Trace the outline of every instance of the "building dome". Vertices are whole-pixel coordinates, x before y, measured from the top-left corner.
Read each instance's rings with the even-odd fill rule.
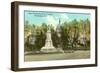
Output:
[[[56,28],[56,32],[61,32],[61,22],[59,18],[59,22]]]

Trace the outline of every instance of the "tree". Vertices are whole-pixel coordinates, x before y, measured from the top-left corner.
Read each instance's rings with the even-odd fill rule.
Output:
[[[57,48],[58,46],[58,39],[57,41],[58,38],[57,33],[53,28],[52,26],[51,30],[51,34],[52,36],[51,37],[53,42],[53,46]]]
[[[65,22],[62,27],[62,33],[61,31],[62,37],[62,42],[63,44],[62,45],[63,49],[72,49],[76,47],[77,47],[79,35],[79,31],[78,24],[77,20],[74,20],[70,22],[69,23]]]

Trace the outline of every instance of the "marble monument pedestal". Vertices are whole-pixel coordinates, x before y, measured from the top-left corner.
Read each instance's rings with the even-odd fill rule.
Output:
[[[46,39],[45,44],[41,49],[40,51],[44,53],[57,52],[59,52],[58,49],[53,46],[53,43],[51,37],[51,32],[50,25],[49,27],[46,34]]]
[[[53,40],[46,40],[46,42],[45,47],[44,45],[41,49],[41,52],[47,53],[54,52],[58,52],[58,50],[53,46],[52,41]]]
[[[53,47],[42,47],[41,52],[46,53],[59,52]]]

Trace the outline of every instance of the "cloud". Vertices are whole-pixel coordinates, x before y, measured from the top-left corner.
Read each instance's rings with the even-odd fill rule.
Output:
[[[54,16],[52,16],[48,15],[46,18],[48,26],[49,25],[51,25],[55,28],[57,24],[57,21]]]
[[[68,21],[69,18],[68,15],[63,13],[64,14],[53,15],[55,16],[49,15],[47,15],[46,18],[45,18],[48,25],[52,25],[54,28],[55,29],[57,25],[58,23],[59,25],[59,18],[61,20],[61,24],[67,21]]]
[[[67,14],[60,14],[61,23],[65,22],[69,20],[69,18]]]

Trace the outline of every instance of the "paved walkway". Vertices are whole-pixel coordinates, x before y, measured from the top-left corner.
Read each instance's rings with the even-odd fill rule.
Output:
[[[90,51],[88,50],[89,51],[85,50],[87,51],[75,51],[71,53],[60,53],[48,54],[44,54],[30,55],[25,55],[25,61],[38,61],[51,60],[61,60],[66,59],[64,60],[69,59],[85,59],[90,58]]]

